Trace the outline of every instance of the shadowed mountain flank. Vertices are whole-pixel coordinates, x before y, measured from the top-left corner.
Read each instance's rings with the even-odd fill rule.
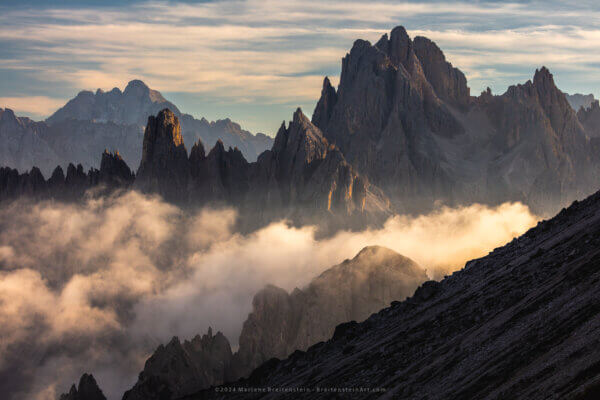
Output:
[[[298,351],[284,360],[271,360],[254,371],[249,378],[226,386],[232,387],[311,388],[321,387],[382,388],[386,391],[349,394],[352,398],[447,399],[482,398],[547,398],[588,399],[595,398],[600,389],[599,349],[600,325],[600,264],[598,260],[600,239],[600,191],[583,201],[575,203],[550,220],[540,222],[536,227],[485,257],[468,262],[465,267],[440,282],[430,281],[420,286],[411,297],[379,312],[361,323],[351,322],[339,325],[330,339],[312,346],[305,352]],[[328,392],[290,393],[274,391],[256,394],[244,394],[243,398],[331,398]],[[223,393],[210,389],[185,398],[241,398],[241,394]]]
[[[401,300],[412,294],[417,286],[428,279],[425,271],[411,260],[389,249],[377,246],[363,248],[354,258],[328,269],[301,289],[296,288],[290,293],[276,286],[268,285],[254,296],[252,310],[244,324],[239,340],[239,350],[233,354],[226,338],[220,333],[212,337],[212,330],[202,337],[198,336],[190,342],[180,343],[176,337],[166,346],[160,346],[148,360],[135,386],[124,394],[123,400],[153,399],[170,400],[212,386],[230,382],[247,375],[256,367],[275,357],[284,358],[298,350],[305,350],[310,346],[331,337],[337,324],[350,320],[362,321],[378,310],[396,300]]]

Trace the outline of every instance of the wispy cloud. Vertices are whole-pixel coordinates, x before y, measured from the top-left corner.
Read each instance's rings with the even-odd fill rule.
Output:
[[[39,116],[48,115],[55,111],[65,103],[65,99],[59,99],[42,96],[22,96],[20,97],[0,97],[0,108],[9,108],[18,113],[25,113],[31,115],[37,115]]]
[[[200,3],[187,3],[155,1],[135,3],[127,6],[82,7],[0,8],[0,50],[4,50],[0,62],[0,70],[12,71],[18,78],[36,81],[43,87],[45,81],[75,90],[120,87],[129,79],[142,78],[152,86],[164,92],[193,94],[208,101],[228,102],[234,109],[236,104],[313,104],[319,95],[322,76],[339,74],[341,59],[357,37],[373,41],[396,25],[405,25],[412,36],[425,35],[436,41],[455,65],[464,70],[475,93],[482,85],[491,85],[497,90],[504,90],[508,85],[528,79],[536,67],[545,64],[564,78],[565,90],[589,90],[590,84],[600,83],[600,74],[596,69],[600,56],[600,11],[582,2],[485,2],[479,3],[444,1],[428,2],[291,1],[228,0]],[[43,93],[19,92],[19,86],[10,82],[0,85],[0,90],[11,97],[39,95]]]

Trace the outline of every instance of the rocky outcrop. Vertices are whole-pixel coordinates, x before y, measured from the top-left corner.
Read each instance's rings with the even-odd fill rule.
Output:
[[[61,166],[57,166],[48,180],[45,179],[40,170],[36,167],[24,173],[20,174],[17,170],[6,167],[0,167],[0,202],[12,201],[21,198],[36,200],[55,199],[63,201],[80,201],[91,188],[96,196],[107,195],[116,190],[130,188],[134,178],[129,168],[117,153],[104,153],[103,162],[100,170],[92,168],[85,172],[81,164],[76,165],[68,164],[66,176]]]
[[[598,100],[593,100],[588,108],[581,107],[577,113],[577,117],[584,128],[586,133],[591,137],[596,138],[600,138],[600,104]]]
[[[524,201],[538,213],[552,213],[575,198],[589,194],[600,171],[593,145],[586,141],[587,128],[582,127],[564,94],[557,88],[549,71],[545,67],[536,72],[533,81],[511,87],[502,96],[494,96],[490,91],[477,98],[471,96],[463,73],[448,63],[442,51],[429,39],[422,37],[410,38],[404,28],[396,27],[373,45],[365,40],[357,40],[350,51],[343,59],[339,86],[332,101],[333,93],[326,83],[312,120],[328,141],[336,145],[350,164],[384,192],[398,210],[417,213],[426,211],[439,202],[451,205],[478,203],[495,204],[505,201]]]
[[[110,187],[128,187],[134,182],[134,175],[119,153],[118,151],[111,153],[105,150],[102,155],[99,173],[99,182]]]
[[[552,74],[544,67],[536,71],[533,81],[529,81],[524,84],[509,87],[506,94],[479,99],[479,107],[484,110],[493,128],[490,138],[489,146],[493,146],[495,157],[487,166],[488,179],[494,182],[495,194],[490,187],[489,192],[500,201],[505,200],[518,200],[525,201],[536,210],[540,211],[556,209],[574,197],[581,197],[588,193],[598,176],[598,169],[590,150],[584,129],[568,103],[564,94],[555,85]]]
[[[288,218],[297,223],[324,223],[333,230],[357,224],[361,226],[382,220],[390,214],[389,202],[380,190],[373,186],[347,163],[339,150],[325,139],[319,129],[298,109],[288,127],[282,125],[272,149],[264,152],[256,163],[248,163],[238,148],[226,149],[220,139],[207,155],[201,140],[195,143],[188,158],[179,120],[168,108],[148,119],[143,141],[142,160],[135,177],[118,152],[103,151],[100,170],[92,168],[86,175],[82,166],[69,164],[65,179],[61,168],[56,168],[47,184],[38,168],[21,175],[8,169],[2,171],[4,185],[0,187],[0,199],[9,199],[24,195],[35,198],[51,198],[80,199],[89,188],[96,188],[95,194],[100,195],[112,192],[116,189],[132,187],[145,193],[158,194],[168,201],[183,206],[225,205],[240,208],[240,229],[251,229],[275,219]]]
[[[443,53],[435,43],[425,37],[417,36],[413,42],[413,49],[422,66],[424,75],[433,88],[436,94],[443,100],[454,106],[464,110],[469,106],[470,100],[470,90],[467,86],[466,78],[462,72],[447,62]]]
[[[586,109],[590,107],[595,98],[593,94],[589,94],[585,95],[577,93],[572,95],[568,94],[565,94],[568,102],[575,111],[577,111],[581,108]]]
[[[336,325],[349,320],[362,321],[374,312],[397,300],[401,300],[412,294],[416,287],[427,279],[425,271],[411,260],[386,248],[371,246],[363,249],[352,259],[330,268],[314,279],[303,289],[296,289],[291,293],[272,285],[268,285],[254,296],[253,309],[245,322],[239,340],[239,351],[232,355],[228,340],[219,333],[213,337],[210,328],[208,334],[181,344],[176,337],[166,346],[161,345],[147,362],[135,386],[123,396],[123,400],[153,399],[168,400],[206,388],[235,380],[250,373],[254,368],[275,357],[284,358],[296,350],[304,350],[310,346],[331,336]]]
[[[252,209],[267,212],[274,210],[285,210],[286,215],[305,222],[316,216],[331,215],[338,215],[346,217],[369,214],[373,216],[382,215],[389,215],[389,202],[382,193],[365,178],[359,175],[353,167],[347,163],[344,157],[337,147],[329,143],[318,127],[311,123],[301,110],[297,109],[287,128],[283,123],[279,130],[272,149],[263,153],[252,168],[250,178],[250,192],[247,197]]]
[[[464,268],[439,282],[430,281],[418,288],[413,296],[401,302],[396,302],[361,323],[352,322],[339,325],[330,339],[312,346],[305,352],[295,352],[285,360],[271,360],[254,371],[248,379],[226,384],[228,393],[209,389],[185,399],[246,398],[302,398],[319,399],[332,398],[332,392],[316,388],[365,388],[366,392],[350,393],[352,398],[439,399],[472,399],[529,398],[594,399],[600,391],[599,369],[600,357],[600,287],[597,283],[600,279],[600,192],[583,201],[575,203],[550,220],[540,222],[536,227],[485,257],[468,262]],[[287,392],[282,388],[310,388],[310,393]],[[248,393],[249,389],[271,388],[270,392]]]
[[[176,336],[166,346],[160,345],[155,352],[146,362],[144,369],[140,374],[137,382],[133,388],[124,394],[123,400],[166,400],[179,398],[184,395],[192,393],[200,388],[221,384],[229,380],[228,371],[230,365],[232,354],[229,343],[220,331],[213,336],[211,327],[207,333],[201,337],[198,335],[191,340],[181,343]]]
[[[296,350],[305,350],[315,343],[326,340],[333,334],[336,325],[351,320],[362,321],[376,311],[396,300],[401,300],[412,294],[421,283],[427,280],[427,275],[423,269],[411,260],[383,247],[371,246],[363,249],[355,257],[329,269],[313,280],[306,288],[296,289],[289,294],[284,290],[271,285],[256,294],[253,300],[253,310],[244,324],[239,341],[239,350],[234,356],[233,366],[239,368],[234,375],[246,376],[255,368],[271,358],[284,358]]]
[[[190,164],[192,179],[190,198],[191,203],[222,203],[232,205],[242,205],[249,188],[249,171],[250,165],[237,148],[229,148],[226,152],[223,142],[219,140],[205,157],[204,147],[200,141],[193,146],[190,155]]]
[[[150,115],[144,135],[142,154],[142,159],[136,175],[135,187],[143,192],[158,193],[166,199],[175,202],[187,202],[187,194],[190,171],[187,153],[181,133],[181,129],[178,118],[167,108],[158,113],[156,117]]]
[[[83,374],[80,379],[78,387],[73,384],[69,392],[61,395],[59,400],[106,400],[106,398],[98,386],[92,374]]]
[[[313,113],[312,122],[317,126],[325,126],[331,117],[334,108],[337,101],[337,94],[335,88],[332,86],[328,77],[325,77],[321,94],[320,98]]]

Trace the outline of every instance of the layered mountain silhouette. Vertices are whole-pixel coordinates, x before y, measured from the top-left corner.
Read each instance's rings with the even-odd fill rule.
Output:
[[[363,224],[372,220],[382,220],[391,213],[390,202],[381,191],[355,172],[335,146],[329,144],[322,134],[298,108],[288,126],[282,125],[270,150],[264,151],[256,162],[248,163],[238,148],[226,149],[220,139],[207,155],[200,139],[195,143],[188,157],[178,117],[170,109],[164,109],[155,116],[150,116],[145,130],[140,164],[135,177],[119,153],[103,152],[99,170],[92,167],[86,174],[82,165],[69,164],[66,175],[59,165],[47,181],[37,167],[20,175],[16,169],[0,168],[0,200],[9,200],[24,196],[34,199],[54,198],[76,202],[90,191],[96,195],[107,194],[119,189],[135,189],[145,193],[161,195],[165,200],[184,206],[231,205],[238,207],[246,224],[252,226],[278,218],[288,217],[299,223],[316,223],[323,217],[337,217],[340,224]]]
[[[552,74],[544,66],[536,71],[532,80],[510,87],[503,95],[493,95],[489,89],[477,97],[471,96],[464,73],[450,64],[435,43],[424,37],[410,38],[403,27],[397,27],[374,44],[358,39],[343,60],[340,82],[336,90],[325,77],[321,95],[310,122],[297,112],[289,127],[282,126],[269,152],[270,138],[250,135],[228,120],[209,123],[180,113],[175,106],[140,81],[132,81],[122,93],[118,88],[108,92],[82,92],[43,123],[15,117],[10,110],[0,111],[0,136],[7,145],[2,153],[6,165],[23,165],[38,161],[42,174],[69,158],[87,168],[104,148],[117,149],[130,165],[136,165],[142,155],[142,179],[135,186],[144,190],[151,189],[179,202],[188,202],[190,197],[263,204],[276,208],[330,202],[332,208],[359,210],[387,198],[395,211],[417,213],[429,211],[435,204],[460,205],[478,202],[493,205],[507,201],[523,201],[539,214],[551,214],[565,205],[592,192],[600,175],[598,108],[594,102],[576,112],[571,105],[577,101],[587,104],[588,97],[568,97],[556,87]],[[165,107],[177,118],[182,142],[191,146],[187,168],[183,160],[169,159],[159,170],[178,170],[168,194],[157,186],[159,177],[148,178],[141,125]],[[203,143],[215,143],[219,138],[221,142],[206,155]],[[73,140],[73,131],[84,132]],[[298,160],[289,156],[300,152]]]
[[[578,197],[591,193],[596,186],[600,170],[597,155],[589,144],[591,135],[580,122],[565,95],[556,87],[552,75],[545,67],[537,70],[532,81],[511,87],[502,95],[494,95],[488,90],[477,97],[471,96],[464,74],[447,62],[443,53],[432,41],[423,37],[410,38],[403,27],[397,27],[374,44],[358,39],[342,61],[342,71],[337,91],[325,79],[321,96],[313,115],[313,122],[329,141],[338,147],[352,166],[366,176],[404,211],[421,212],[439,201],[450,205],[480,202],[491,204],[507,201],[523,201],[539,213],[551,213]]]
[[[219,332],[214,336],[210,327],[207,334],[182,343],[175,337],[166,345],[161,345],[147,361],[138,381],[133,388],[125,393],[123,400],[164,400],[175,399],[202,389],[232,381],[249,375],[251,371],[273,357],[284,358],[297,350],[306,350],[309,346],[329,338],[338,324],[350,320],[362,321],[378,310],[394,301],[406,298],[427,278],[425,271],[411,260],[391,250],[376,246],[363,248],[353,259],[330,268],[312,280],[308,286],[302,289],[297,288],[291,293],[270,284],[255,295],[253,301],[253,309],[244,324],[239,340],[239,350],[233,354],[228,340]]]
[[[164,98],[158,91],[150,89],[145,83],[139,80],[132,80],[122,92],[118,87],[106,92],[99,89],[95,92],[83,91],[43,122],[36,122],[29,119],[16,117],[10,109],[0,110],[0,139],[5,146],[0,151],[0,164],[24,171],[36,166],[48,177],[55,165],[82,164],[83,168],[98,167],[100,159],[98,157],[105,148],[112,151],[119,150],[123,158],[131,165],[138,165],[140,159],[143,133],[148,117],[156,114],[164,108],[168,108],[179,117],[182,125],[182,133],[188,143],[193,143],[200,139],[211,144],[220,138],[227,146],[236,147],[242,151],[248,159],[254,161],[260,153],[271,146],[273,139],[261,133],[254,135],[241,128],[239,124],[227,119],[210,122],[203,118],[199,120],[188,114],[182,114],[175,105]]]
[[[318,393],[315,388],[353,388],[358,391],[349,394],[352,398],[437,399],[475,399],[527,398],[596,399],[600,391],[600,191],[583,201],[576,202],[553,218],[539,223],[536,227],[485,257],[467,262],[466,267],[439,282],[429,281],[421,285],[409,299],[396,302],[361,323],[353,321],[338,325],[330,339],[294,353],[284,360],[272,359],[255,369],[249,378],[225,385],[239,389],[220,391],[212,388],[184,398],[189,400],[215,398],[332,398],[336,394],[325,390]],[[313,388],[309,393],[285,392],[285,388]],[[273,388],[270,392],[253,392],[251,388]]]
[[[82,95],[44,123],[16,118],[10,110],[0,113],[0,134],[20,130],[19,139],[7,139],[17,155],[23,139],[43,155],[44,131],[61,123],[90,123],[72,118],[79,113],[105,126],[135,126],[141,122],[116,108],[130,106],[123,98],[140,92],[151,101],[138,109],[150,113],[139,149],[139,167],[134,175],[118,152],[103,152],[100,168],[84,172],[83,165],[56,168],[47,181],[38,167],[21,174],[9,168],[0,169],[0,200],[20,197],[80,199],[86,193],[132,188],[184,206],[215,204],[235,205],[243,215],[262,220],[290,217],[302,223],[314,223],[326,215],[346,221],[358,216],[362,221],[396,212],[421,213],[441,202],[450,205],[523,201],[537,213],[548,214],[596,190],[600,181],[600,107],[598,101],[571,98],[558,89],[547,67],[536,69],[532,80],[510,87],[499,96],[489,90],[472,97],[463,73],[449,63],[437,45],[425,37],[410,38],[403,27],[397,27],[374,44],[359,39],[343,59],[339,86],[335,89],[326,77],[311,121],[298,108],[289,124],[283,123],[271,147],[249,163],[241,150],[222,141],[189,138],[184,116],[158,94],[133,83],[131,90]],[[402,301],[425,277],[424,271],[409,260],[386,250],[367,248],[355,258],[325,272],[307,287],[289,292],[270,285],[256,295],[235,353],[224,335],[209,333],[181,343],[178,338],[159,348],[147,362],[135,386],[125,394],[124,399],[194,399],[235,397],[296,398],[303,393],[270,392],[257,394],[221,392],[204,388],[242,378],[230,386],[241,388],[368,388],[355,397],[454,399],[471,398],[594,398],[600,394],[599,295],[600,192],[576,203],[510,243],[439,282],[424,282],[409,299]],[[331,392],[309,392],[305,398],[332,398]],[[370,312],[400,300],[367,319]],[[63,156],[55,152],[43,160],[52,161]],[[575,111],[575,101],[587,102]],[[204,144],[217,142],[208,152]],[[371,265],[363,257],[377,259]],[[386,393],[368,391],[382,388]]]

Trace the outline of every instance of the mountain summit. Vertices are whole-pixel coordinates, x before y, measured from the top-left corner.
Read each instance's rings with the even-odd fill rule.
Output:
[[[471,96],[464,74],[447,61],[445,56],[435,43],[424,37],[410,38],[403,27],[397,27],[374,44],[358,39],[343,60],[339,86],[336,91],[325,77],[320,99],[313,114],[313,123],[320,129],[327,140],[337,146],[351,165],[384,191],[400,210],[411,212],[424,212],[440,201],[451,206],[479,202],[494,204],[506,201],[523,201],[539,213],[551,213],[576,198],[590,193],[600,173],[600,164],[586,132],[564,94],[556,86],[550,71],[544,67],[536,71],[533,81],[510,87],[505,94],[496,97],[487,91],[478,97]]]
[[[255,160],[260,153],[271,146],[273,139],[261,133],[255,135],[241,128],[241,126],[228,118],[211,122],[204,118],[196,119],[188,114],[182,114],[176,106],[164,98],[161,93],[150,88],[142,80],[131,80],[122,92],[118,87],[106,92],[100,89],[95,92],[83,91],[57,111],[44,122],[36,122],[29,119],[16,117],[11,110],[0,110],[0,141],[5,145],[0,148],[0,165],[16,168],[22,172],[36,165],[48,177],[57,163],[65,167],[70,163],[81,163],[85,168],[98,167],[100,162],[99,154],[106,148],[112,151],[119,150],[121,156],[129,165],[139,165],[144,130],[148,117],[168,108],[180,119],[182,135],[187,143],[194,143],[200,139],[209,144],[221,139],[226,146],[237,147],[250,160]]]

